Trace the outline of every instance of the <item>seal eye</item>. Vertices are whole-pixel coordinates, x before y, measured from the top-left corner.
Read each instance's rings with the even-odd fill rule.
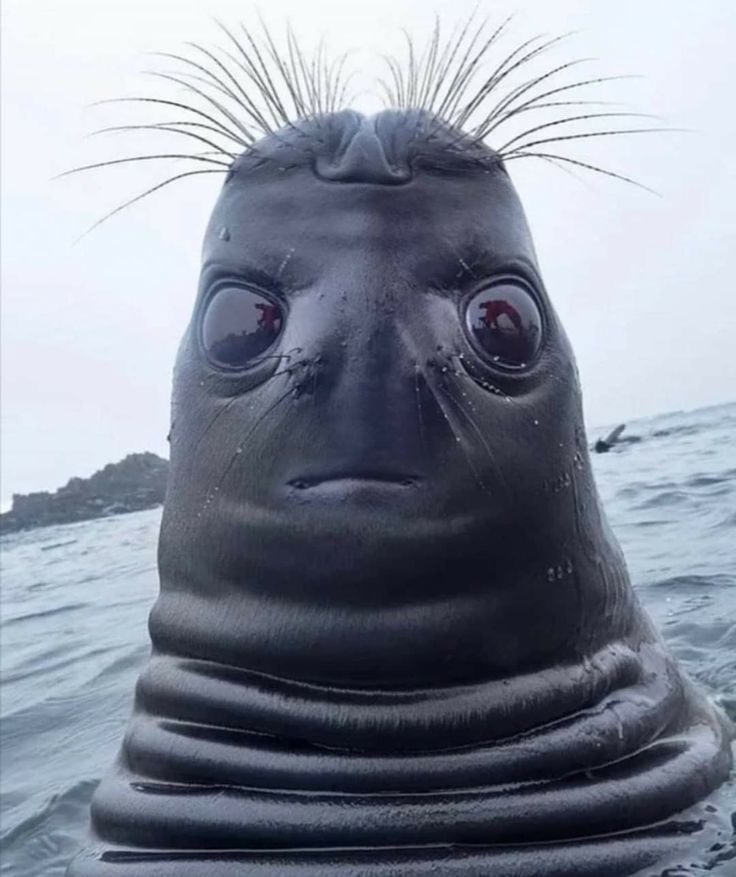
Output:
[[[274,342],[280,333],[283,323],[283,310],[276,302],[253,290],[243,287],[232,286],[224,288],[215,295],[207,306],[202,323],[202,342],[211,361],[216,365],[227,368],[244,368],[265,352]]]
[[[542,326],[541,314],[531,294],[520,284],[510,281],[500,281],[475,294],[467,304],[465,318],[468,331],[477,344],[494,362],[503,367],[516,369],[524,367],[533,359],[541,346]]]

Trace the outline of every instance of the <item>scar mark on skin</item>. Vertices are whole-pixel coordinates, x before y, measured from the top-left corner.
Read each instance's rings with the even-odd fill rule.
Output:
[[[283,272],[288,264],[292,257],[294,252],[294,248],[290,248],[282,261],[279,266],[277,273],[277,277],[280,277]]]
[[[460,257],[459,256],[458,261],[461,266],[463,270],[472,276],[474,276],[474,273],[470,267],[465,260]],[[460,277],[463,272],[458,272],[458,277]]]

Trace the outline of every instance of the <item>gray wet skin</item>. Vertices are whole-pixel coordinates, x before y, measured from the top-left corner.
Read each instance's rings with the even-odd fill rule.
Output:
[[[117,765],[93,801],[93,839],[70,870],[74,875],[422,875],[428,873],[506,877],[622,877],[684,854],[702,837],[717,837],[718,819],[706,799],[727,778],[731,759],[723,721],[682,676],[636,602],[619,549],[602,515],[590,469],[572,352],[544,287],[522,207],[506,172],[486,149],[455,155],[455,133],[438,129],[435,141],[421,141],[430,120],[393,113],[370,120],[343,113],[263,141],[256,155],[239,158],[218,200],[205,239],[200,289],[175,372],[171,474],[160,540],[161,594],[150,618],[154,654],[139,683],[135,712]],[[502,277],[529,290],[543,318],[542,350],[522,369],[505,369],[482,351],[464,327],[467,300]],[[255,290],[282,308],[281,334],[258,361],[233,370],[213,365],[203,343],[203,319],[215,296],[232,287]]]

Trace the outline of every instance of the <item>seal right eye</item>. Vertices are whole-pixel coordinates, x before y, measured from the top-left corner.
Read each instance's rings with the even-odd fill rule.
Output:
[[[541,347],[542,333],[542,319],[540,311],[531,294],[517,281],[501,279],[475,294],[467,305],[465,313],[466,325],[469,333],[479,347],[496,364],[507,369],[520,369],[533,360]]]
[[[202,323],[202,342],[209,358],[216,366],[227,368],[244,368],[251,364],[271,347],[279,335],[283,325],[283,308],[273,300],[249,288],[237,286],[228,286],[216,293],[207,306]]]

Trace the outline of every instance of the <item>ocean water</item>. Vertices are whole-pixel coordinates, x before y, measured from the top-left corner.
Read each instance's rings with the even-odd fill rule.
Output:
[[[160,509],[12,535],[2,538],[2,610],[0,634],[2,649],[2,765],[1,874],[22,877],[60,876],[84,835],[89,802],[96,783],[114,758],[131,706],[135,679],[148,654],[146,619],[157,590],[155,552]],[[624,549],[636,589],[684,668],[736,719],[736,403],[685,413],[680,412],[630,423],[626,434],[642,439],[593,457],[599,488],[612,525]],[[736,859],[708,870],[708,874],[736,875]],[[736,790],[732,785],[723,792],[726,810],[736,811]],[[704,873],[699,866],[676,871],[677,877]]]

